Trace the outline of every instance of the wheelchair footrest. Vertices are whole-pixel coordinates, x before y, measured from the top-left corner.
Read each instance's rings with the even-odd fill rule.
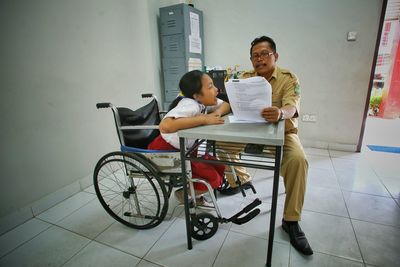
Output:
[[[225,218],[226,222],[231,222],[240,225],[246,223],[252,219],[260,213],[260,209],[255,209],[256,207],[262,203],[260,199],[256,198],[253,202],[249,204],[245,207],[239,212],[231,217],[227,219],[226,220]],[[247,213],[245,216],[241,217],[240,216],[244,214]]]

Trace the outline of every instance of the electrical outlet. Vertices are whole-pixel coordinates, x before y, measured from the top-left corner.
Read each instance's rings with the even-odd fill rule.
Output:
[[[303,114],[302,117],[302,121],[307,122],[316,122],[317,120],[317,115],[315,114]]]
[[[313,114],[310,114],[309,119],[310,122],[316,122],[317,120],[317,115]]]

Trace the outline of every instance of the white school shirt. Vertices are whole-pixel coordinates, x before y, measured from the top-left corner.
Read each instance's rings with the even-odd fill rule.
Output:
[[[207,113],[211,112],[217,109],[223,102],[221,99],[217,99],[217,104],[213,106],[206,107],[202,104],[193,99],[189,98],[182,98],[179,102],[176,107],[171,110],[165,115],[163,119],[170,117],[176,118],[189,117],[193,117],[198,115],[202,113],[207,109]],[[161,133],[162,138],[168,143],[177,149],[180,149],[179,138],[177,132],[172,133]],[[194,143],[196,139],[187,139],[187,147],[191,147]]]

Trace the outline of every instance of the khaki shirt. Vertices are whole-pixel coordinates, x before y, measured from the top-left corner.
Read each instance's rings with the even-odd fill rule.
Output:
[[[297,76],[288,70],[280,68],[276,66],[274,71],[269,81],[272,87],[272,106],[275,106],[279,108],[283,106],[290,105],[296,107],[296,112],[292,118],[285,120],[285,133],[297,133],[298,123],[297,117],[298,117],[300,105],[300,91],[299,82]],[[253,77],[259,75],[254,71],[247,71],[242,74],[240,78],[248,78]]]

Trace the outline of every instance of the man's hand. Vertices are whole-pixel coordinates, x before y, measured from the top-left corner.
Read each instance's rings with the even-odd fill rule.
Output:
[[[280,116],[282,111],[277,107],[273,106],[265,108],[264,108],[261,113],[261,115],[266,121],[271,122],[275,122],[279,121]]]

